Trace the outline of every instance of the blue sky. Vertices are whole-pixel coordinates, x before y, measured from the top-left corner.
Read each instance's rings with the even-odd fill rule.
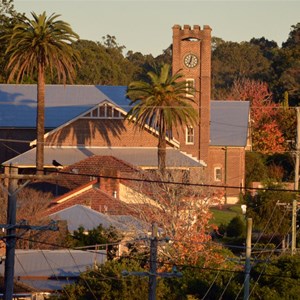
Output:
[[[254,37],[258,38],[263,37],[277,42],[279,46],[287,39],[292,26],[300,22],[300,0],[237,0],[233,1],[217,0],[204,1],[200,0],[69,0],[14,0],[15,9],[19,12],[25,12],[28,17],[31,11],[38,13],[45,11],[49,15],[53,13],[61,15],[60,19],[69,23],[74,31],[79,34],[80,38],[95,41],[102,41],[102,37],[108,34],[116,37],[118,44],[126,46],[125,53],[130,50],[144,54],[158,55],[172,43],[172,26],[176,24],[183,26],[184,24],[193,25],[209,25],[212,29],[212,35],[228,41],[240,42],[249,40]]]

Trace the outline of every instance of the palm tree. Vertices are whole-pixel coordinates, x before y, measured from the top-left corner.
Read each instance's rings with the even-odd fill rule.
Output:
[[[44,162],[44,118],[45,88],[45,78],[48,71],[52,77],[55,75],[58,81],[65,84],[68,78],[71,83],[75,75],[75,67],[80,64],[80,58],[79,53],[72,47],[72,43],[80,37],[74,32],[73,32],[69,24],[57,19],[60,16],[53,14],[47,17],[45,12],[39,15],[32,12],[32,20],[24,16],[20,16],[17,23],[12,30],[2,37],[9,42],[6,52],[8,59],[6,68],[9,73],[8,82],[16,79],[17,83],[23,80],[26,75],[32,77],[37,73],[37,117],[36,121],[37,133],[36,164],[37,174],[43,174]]]
[[[197,122],[198,115],[191,102],[193,102],[191,95],[194,91],[190,87],[187,91],[186,81],[182,80],[183,75],[178,72],[172,75],[170,65],[164,63],[161,68],[147,73],[147,77],[150,81],[135,81],[129,84],[127,91],[127,95],[131,100],[130,105],[134,105],[125,117],[129,120],[134,121],[134,125],[139,128],[144,128],[150,126],[157,130],[159,135],[158,140],[158,168],[164,175],[166,166],[166,150],[167,142],[166,138],[172,136],[172,130],[180,125],[193,125]]]

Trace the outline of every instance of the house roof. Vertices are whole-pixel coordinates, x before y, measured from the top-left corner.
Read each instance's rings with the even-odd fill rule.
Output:
[[[14,273],[15,279],[27,286],[29,286],[39,291],[45,291],[43,292],[61,290],[64,284],[73,283],[76,277],[78,277],[80,273],[86,271],[88,267],[93,267],[95,263],[100,264],[104,263],[106,259],[106,254],[105,250],[95,251],[87,251],[63,249],[64,250],[24,250],[16,249],[15,256],[15,264]],[[4,264],[0,264],[0,273],[4,275]]]
[[[114,147],[44,147],[44,164],[45,168],[53,167],[52,160],[56,160],[65,166],[71,165],[86,158],[96,155],[103,156],[113,156],[131,164],[143,168],[156,168],[158,164],[157,161],[157,148]],[[205,163],[201,161],[200,163],[195,159],[188,155],[176,149],[168,148],[166,160],[167,167],[179,167],[188,168],[205,166]],[[9,160],[3,163],[3,165],[17,165],[20,167],[35,167],[36,163],[36,148],[34,148]]]
[[[130,231],[141,232],[145,229],[151,230],[149,225],[146,229],[146,224],[132,216],[128,215],[109,215],[98,212],[88,207],[81,205],[73,205],[73,206],[66,208],[56,212],[49,215],[49,218],[56,220],[63,220],[67,221],[68,226],[68,230],[72,232],[76,230],[82,225],[86,230],[90,230],[97,227],[101,224],[103,227],[108,228],[112,226],[121,231]]]
[[[129,111],[130,100],[126,96],[126,86],[77,85],[46,85],[45,112],[45,128],[55,128],[62,125],[75,118],[102,102],[106,100],[118,106],[126,112]],[[246,146],[249,112],[249,102],[245,101],[215,101],[211,100],[211,127],[210,138],[212,146],[238,146],[242,147]],[[14,127],[15,128],[35,128],[36,116],[36,85],[8,84],[0,84],[0,128]]]

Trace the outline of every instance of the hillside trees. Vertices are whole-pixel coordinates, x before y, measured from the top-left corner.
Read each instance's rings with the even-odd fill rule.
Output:
[[[1,36],[5,35],[7,31],[12,30],[15,24],[18,14],[14,9],[13,0],[8,0],[10,1],[1,1],[0,4],[0,36]],[[6,59],[5,58],[5,52],[8,45],[8,41],[6,40],[2,40],[0,44],[0,83],[6,81],[7,79],[7,72],[5,72]]]
[[[300,37],[300,23],[293,26],[286,42],[282,44],[282,48],[274,59],[273,64],[277,80],[274,84],[274,93],[279,96],[283,97],[284,93],[288,91],[290,105],[299,105],[300,99]]]
[[[79,52],[82,59],[82,63],[81,67],[77,71],[77,76],[75,80],[75,84],[84,84],[107,85],[127,85],[132,75],[130,71],[130,67],[123,57],[120,48],[115,48],[109,49],[100,43],[86,40],[79,40],[74,44],[74,48]],[[128,73],[125,72],[126,68]]]
[[[259,80],[265,80],[269,75],[270,62],[265,58],[260,50],[259,46],[246,42],[240,43],[224,42],[218,44],[212,54],[212,71],[213,93],[212,98],[222,100],[232,85],[234,81],[243,78],[247,78]]]

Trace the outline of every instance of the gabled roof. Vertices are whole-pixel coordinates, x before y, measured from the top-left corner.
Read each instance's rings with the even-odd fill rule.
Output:
[[[46,85],[45,114],[45,128],[54,129],[76,118],[104,101],[108,101],[121,108],[124,112],[128,112],[130,101],[126,96],[127,86],[76,85]],[[211,110],[210,145],[215,146],[232,146],[245,147],[246,143],[248,131],[249,109],[250,106],[248,101],[217,101],[211,100]],[[10,84],[0,84],[0,128],[14,127],[15,128],[35,128],[36,116],[36,85]]]
[[[16,280],[39,291],[52,291],[61,290],[65,284],[73,283],[80,273],[85,271],[89,268],[93,267],[96,263],[101,264],[105,262],[106,258],[106,254],[105,250],[96,251],[88,252],[90,251],[72,250],[67,249],[59,250],[23,250],[17,249],[15,256],[16,257],[15,262],[14,275]],[[0,273],[4,275],[4,264],[0,264]]]
[[[132,231],[139,232],[147,229],[150,230],[150,226],[146,226],[143,222],[129,215],[119,215],[117,216],[104,214],[82,205],[75,205],[61,210],[49,215],[49,218],[56,220],[63,220],[67,221],[68,226],[68,230],[72,232],[77,229],[81,226],[83,226],[85,230],[89,230],[93,229],[97,227],[101,224],[104,228],[108,228],[112,226],[121,231]]]
[[[130,101],[126,96],[126,86],[111,86],[89,85],[46,85],[45,106],[45,128],[55,128],[75,118],[103,101],[107,100],[117,105],[125,111],[129,111],[129,105]],[[9,84],[0,84],[0,103],[1,107],[0,114],[0,127],[29,128],[35,128],[36,124],[37,85]]]

